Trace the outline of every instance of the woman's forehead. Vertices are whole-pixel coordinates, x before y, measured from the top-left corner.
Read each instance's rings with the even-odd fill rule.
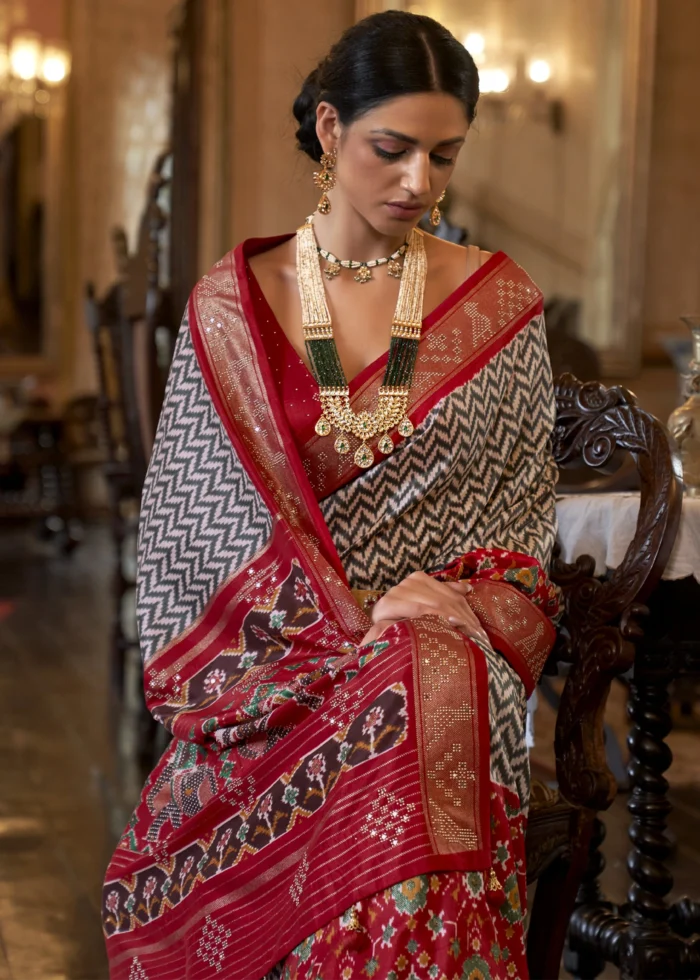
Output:
[[[356,122],[363,132],[372,133],[376,135],[402,134],[418,142],[427,141],[435,142],[455,140],[465,137],[468,125],[464,108],[458,99],[446,93],[438,92],[413,93],[396,97],[381,103],[362,115]]]

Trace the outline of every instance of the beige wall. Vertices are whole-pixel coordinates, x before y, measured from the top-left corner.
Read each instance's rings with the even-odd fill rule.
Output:
[[[389,4],[381,0],[362,0],[363,11],[398,6],[434,17],[447,26],[459,40],[476,31],[487,41],[483,68],[506,68],[515,79],[507,95],[494,107],[495,100],[484,98],[478,107],[478,116],[452,180],[455,202],[452,217],[469,228],[473,241],[489,249],[502,248],[525,267],[548,296],[556,294],[583,300],[582,335],[602,351],[604,367],[617,373],[634,373],[639,363],[641,324],[641,292],[652,69],[644,59],[653,39],[655,0],[469,0],[427,0]],[[554,132],[544,112],[533,111],[533,91],[544,100],[560,99],[564,110],[564,131]],[[525,76],[526,64],[535,57],[549,60],[553,70],[550,82],[535,91]]]
[[[700,313],[700,116],[697,108],[700,91],[700,2],[696,0],[664,0],[659,11],[654,88],[648,236],[646,248],[646,276],[644,292],[644,347],[652,348],[658,331],[686,329],[676,321],[681,313]]]
[[[70,256],[62,335],[62,395],[66,397],[96,389],[92,349],[83,318],[82,297],[86,281],[94,281],[99,294],[114,280],[116,271],[110,237],[113,226],[124,226],[133,246],[149,175],[156,155],[168,139],[171,72],[169,25],[176,0],[73,0],[69,5],[69,39],[73,60],[68,119],[68,165],[66,177],[65,245]]]
[[[82,300],[85,283],[92,279],[101,293],[116,277],[110,230],[117,224],[125,227],[133,245],[151,166],[168,138],[171,71],[169,27],[177,0],[71,0],[69,33],[74,60],[67,125],[68,165],[65,183],[65,247],[69,262],[61,339],[60,392],[63,398],[95,389],[94,359],[84,322]],[[204,91],[201,108],[200,273],[243,238],[293,230],[313,208],[318,195],[310,180],[312,165],[294,147],[291,105],[305,76],[353,18],[353,0],[336,0],[331,4],[310,0],[208,0],[205,9]]]
[[[207,8],[210,59],[205,80],[209,92],[203,109],[201,205],[201,268],[202,272],[224,252],[245,238],[278,234],[294,230],[313,209],[319,195],[311,180],[312,163],[295,149],[292,105],[304,78],[354,18],[354,0],[293,0],[214,0]],[[228,38],[223,50],[217,39],[220,31]]]
[[[347,26],[353,22],[354,6],[350,0],[294,0],[235,0],[233,7],[232,42],[232,91],[234,192],[231,203],[231,232],[234,243],[252,235],[269,235],[294,230],[315,205],[319,194],[310,179],[313,164],[295,149],[292,105],[304,78]]]

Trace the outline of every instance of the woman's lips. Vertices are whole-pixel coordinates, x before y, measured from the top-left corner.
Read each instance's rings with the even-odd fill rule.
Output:
[[[405,205],[398,202],[392,202],[385,204],[392,216],[404,220],[410,220],[422,214],[427,209],[422,205],[413,206],[407,204]]]

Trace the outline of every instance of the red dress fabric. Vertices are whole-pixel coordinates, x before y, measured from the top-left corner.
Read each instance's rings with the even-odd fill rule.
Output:
[[[303,457],[304,445],[313,434],[320,411],[318,389],[306,366],[295,350],[279,325],[250,267],[246,264],[252,302],[257,325],[267,353],[273,376],[298,448]]]
[[[554,488],[548,442],[554,415],[538,289],[506,255],[494,256],[425,319],[409,410],[417,431],[399,452],[361,474],[349,459],[335,460],[315,436],[300,454],[288,417],[295,399],[280,399],[289,357],[306,393],[313,381],[280,336],[278,382],[262,339],[245,263],[246,243],[217,263],[192,293],[177,345],[141,506],[138,615],[147,707],[174,737],[148,780],[106,871],[102,919],[113,980],[257,980],[262,977],[381,976],[410,980],[422,977],[525,977],[522,883],[527,782],[523,689],[538,676],[550,644],[541,617],[554,618],[544,572],[553,540]],[[511,660],[432,615],[397,623],[372,645],[361,644],[370,622],[350,591],[364,557],[375,559],[371,580],[388,589],[399,577],[398,558],[419,544],[412,566],[448,576],[467,574],[484,610],[481,625],[517,646]],[[354,405],[373,405],[386,354],[372,363]],[[327,947],[336,948],[347,917],[354,960],[327,962]],[[471,530],[446,549],[441,531],[452,514]],[[418,532],[413,517],[420,508],[440,515],[431,535]],[[376,513],[397,499],[398,490],[412,491],[408,511]],[[390,547],[382,553],[364,545],[369,525]],[[354,526],[331,525],[334,504]],[[366,502],[361,499],[368,479],[377,482]],[[250,242],[258,250],[276,242]]]
[[[281,980],[353,980],[364,977],[379,980],[524,980],[528,977],[524,928],[526,901],[525,832],[526,819],[517,796],[492,781],[491,792],[492,869],[490,873],[451,871],[415,876],[360,901],[302,942],[281,964]],[[311,374],[282,330],[249,265],[247,271],[251,296],[259,329],[289,424],[302,459],[319,413],[318,389]],[[358,377],[350,385],[351,392],[357,387]]]
[[[284,961],[281,980],[355,980],[360,977],[381,980],[513,980],[528,978],[523,926],[526,898],[526,874],[524,854],[525,821],[517,797],[506,789],[491,784],[492,873],[452,871],[416,876],[361,901],[300,944]]]

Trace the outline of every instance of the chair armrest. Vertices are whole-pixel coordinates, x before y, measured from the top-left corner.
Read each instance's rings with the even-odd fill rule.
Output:
[[[557,418],[553,438],[553,455],[560,467],[582,461],[593,468],[604,466],[617,449],[627,450],[634,460],[641,484],[640,505],[635,534],[621,563],[604,582],[594,577],[594,561],[583,555],[570,565],[555,557],[551,577],[563,590],[565,605],[563,628],[556,654],[571,663],[558,712],[555,737],[555,753],[560,792],[569,802],[595,810],[608,808],[616,793],[616,781],[606,765],[603,732],[603,715],[612,679],[628,670],[634,662],[635,642],[643,633],[639,621],[646,612],[643,603],[659,581],[672,550],[680,519],[682,493],[677,456],[664,425],[637,406],[635,397],[621,387],[606,388],[597,382],[582,383],[571,375],[562,375],[555,383]]]

